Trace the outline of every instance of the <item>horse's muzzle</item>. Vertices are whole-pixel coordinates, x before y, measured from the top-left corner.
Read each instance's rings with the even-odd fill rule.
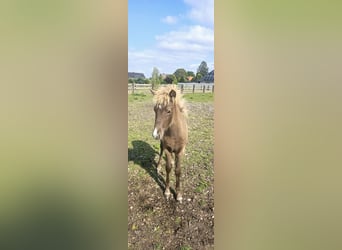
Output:
[[[155,137],[153,138],[157,140],[160,139],[160,138],[157,128],[155,128],[152,134],[152,136]]]

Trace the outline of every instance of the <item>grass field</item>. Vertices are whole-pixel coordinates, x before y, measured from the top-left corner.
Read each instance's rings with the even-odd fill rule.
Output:
[[[214,136],[213,132],[214,120],[213,93],[204,93],[188,94],[184,95],[189,111],[188,123],[189,127],[189,141],[182,166],[183,203],[181,204],[172,200],[166,201],[163,195],[163,181],[165,177],[165,159],[162,163],[160,174],[155,170],[155,162],[158,158],[159,146],[159,141],[153,139],[152,134],[154,118],[152,95],[148,93],[141,93],[128,95],[128,203],[128,249],[213,249],[214,243],[214,175],[213,152]],[[174,187],[175,181],[173,170],[170,177],[171,188]]]

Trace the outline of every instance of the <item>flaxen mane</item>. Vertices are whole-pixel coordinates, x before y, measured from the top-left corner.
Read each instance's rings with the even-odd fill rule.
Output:
[[[171,90],[172,90],[176,91],[175,104],[178,105],[182,113],[187,117],[187,110],[185,101],[182,94],[176,85],[165,85],[167,86],[162,86],[158,89],[155,92],[155,94],[153,100],[155,105],[160,105],[164,106],[168,105],[170,101],[170,97],[169,94]]]

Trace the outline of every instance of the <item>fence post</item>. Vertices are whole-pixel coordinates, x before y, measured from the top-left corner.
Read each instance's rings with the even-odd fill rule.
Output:
[[[192,93],[196,92],[195,91],[195,84],[193,84],[193,88]]]
[[[203,93],[205,93],[205,85],[203,85]]]
[[[212,93],[214,93],[214,85],[212,85]]]
[[[135,84],[133,81],[132,86],[132,94],[134,94]]]
[[[185,92],[184,91],[184,84],[181,84],[181,93]]]

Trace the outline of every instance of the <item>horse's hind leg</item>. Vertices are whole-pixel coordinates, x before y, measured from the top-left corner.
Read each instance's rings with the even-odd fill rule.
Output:
[[[166,198],[166,199],[170,199],[169,198],[171,194],[169,185],[170,179],[169,181],[169,176],[171,171],[172,165],[172,154],[167,150],[165,151],[166,157],[166,175],[165,190],[164,194]]]
[[[182,153],[179,153],[175,155],[175,167],[176,185],[176,197],[177,201],[182,202],[182,195],[180,181],[181,183],[181,167]]]

